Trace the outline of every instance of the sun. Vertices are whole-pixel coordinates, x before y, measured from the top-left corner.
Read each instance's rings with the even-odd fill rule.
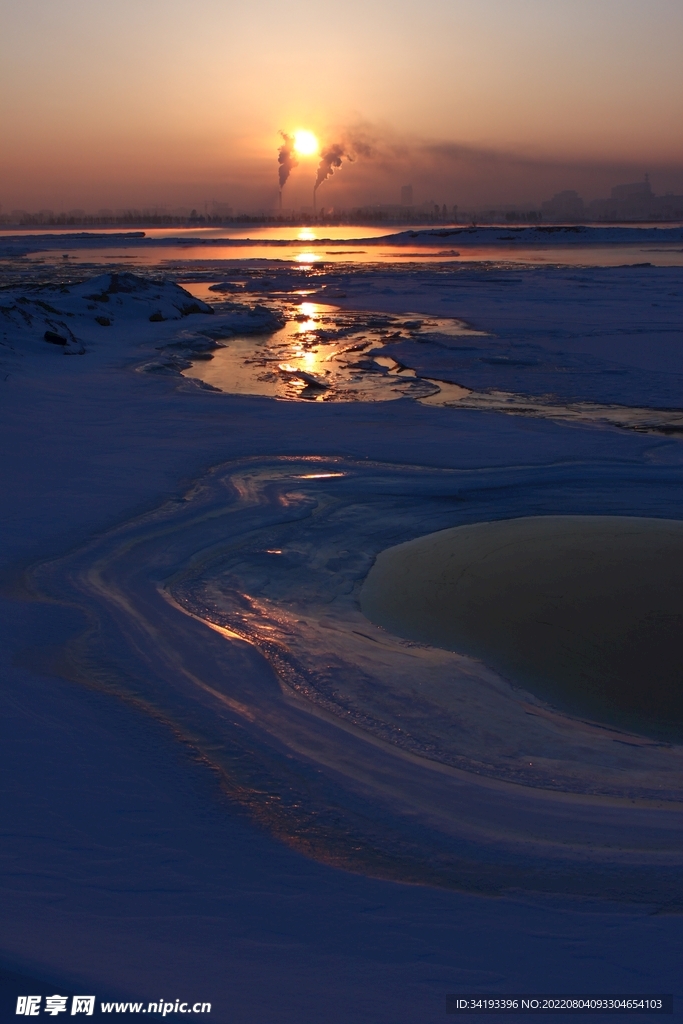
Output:
[[[319,148],[319,144],[317,138],[311,131],[305,130],[297,130],[294,134],[294,150],[301,156],[310,156],[316,153]]]

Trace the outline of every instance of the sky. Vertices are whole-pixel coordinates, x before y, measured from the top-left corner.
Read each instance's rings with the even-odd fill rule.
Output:
[[[0,0],[0,208],[56,210],[201,205],[213,200],[241,209],[276,206],[278,131],[308,128],[324,143],[364,141],[366,155],[345,164],[318,189],[319,206],[398,202],[401,184],[413,184],[415,200],[456,204],[537,203],[563,188],[575,188],[587,199],[609,194],[611,185],[650,175],[654,192],[683,191],[683,1],[673,0],[286,0]],[[309,157],[293,170],[282,198],[286,207],[310,205],[317,160]]]

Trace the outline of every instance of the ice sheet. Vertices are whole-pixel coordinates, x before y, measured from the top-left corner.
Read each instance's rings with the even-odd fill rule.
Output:
[[[679,892],[675,815],[616,797],[550,793],[543,815],[534,813],[534,788],[463,770],[456,785],[468,837],[455,839],[446,815],[459,768],[415,754],[356,723],[345,730],[339,716],[293,690],[289,699],[259,648],[224,636],[172,605],[160,591],[175,556],[158,537],[159,567],[129,562],[145,585],[139,589],[112,563],[113,581],[133,596],[141,621],[101,593],[93,607],[105,627],[95,660],[79,659],[71,645],[84,623],[68,602],[80,579],[61,579],[58,604],[26,603],[19,570],[105,545],[173,498],[172,517],[197,505],[179,501],[210,467],[251,457],[273,468],[284,455],[469,472],[463,501],[448,499],[410,527],[424,533],[442,523],[446,508],[474,516],[551,510],[681,517],[679,484],[683,453],[677,438],[462,409],[429,408],[410,401],[367,403],[287,402],[201,390],[170,365],[164,373],[137,372],[142,365],[170,360],[180,333],[215,326],[218,313],[150,323],[151,307],[134,315],[104,328],[86,308],[75,332],[86,352],[66,358],[58,347],[18,333],[2,358],[3,563],[6,567],[3,627],[3,757],[6,763],[3,918],[5,962],[34,975],[150,998],[200,987],[243,1024],[276,1016],[284,1020],[441,1020],[445,992],[473,985],[491,991],[544,987],[679,988],[680,918],[660,913]],[[361,311],[461,319],[496,334],[511,290],[489,270],[459,282],[442,268],[335,273],[211,264],[176,262],[168,272],[173,281],[235,281],[229,298],[249,306],[276,293]],[[542,825],[570,824],[577,844],[590,851],[614,829],[613,871],[548,848]],[[442,889],[377,880],[368,875],[410,869],[424,881],[425,861],[411,859],[426,842],[433,852],[431,881],[466,886],[511,894],[494,901]],[[625,310],[640,314],[672,280],[659,268],[629,269],[621,290]],[[49,277],[57,285],[94,272],[13,259],[4,276],[15,294]],[[133,692],[161,676],[174,692],[183,725]],[[511,310],[518,335],[534,325],[542,277],[533,277]],[[260,702],[254,723],[193,683],[172,659],[175,651],[197,679],[213,678],[218,693],[241,704]],[[595,881],[596,901],[520,894],[532,878],[570,893]],[[244,507],[247,527],[278,529],[283,505]],[[318,862],[344,846],[361,873],[354,875]],[[624,823],[640,812],[639,852],[620,846]],[[202,734],[208,710],[216,707],[224,738],[214,743]],[[267,730],[282,727],[283,715],[302,746],[289,750]],[[556,316],[563,319],[576,297],[558,288]],[[675,350],[662,346],[660,369],[678,373]],[[341,477],[300,483],[320,496]],[[599,289],[594,289],[584,315],[600,319]],[[418,822],[405,812],[407,795],[424,809]],[[648,899],[653,902],[619,907],[605,897]],[[377,546],[405,536],[383,528]],[[231,797],[221,804],[214,780],[221,778]],[[76,662],[82,670],[77,687],[66,680]],[[241,566],[252,583],[259,560]],[[538,855],[527,858],[529,825]],[[136,632],[149,613],[155,630]],[[624,745],[622,756],[637,761],[637,749]],[[322,814],[309,814],[312,793]],[[667,753],[646,748],[644,760]],[[127,703],[113,696],[129,688]]]

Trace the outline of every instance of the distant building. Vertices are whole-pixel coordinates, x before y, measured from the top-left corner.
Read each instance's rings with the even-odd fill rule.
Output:
[[[406,207],[413,207],[413,189],[412,185],[405,185],[401,187],[401,206]]]
[[[640,182],[615,186],[611,190],[611,199],[618,202],[626,202],[639,204],[643,202],[648,203],[655,197],[651,189],[649,179],[649,175],[645,174],[644,180]]]
[[[641,181],[612,186],[609,198],[597,199],[586,205],[576,191],[566,190],[558,193],[541,205],[543,220],[560,222],[584,220],[614,222],[645,221],[670,221],[683,219],[683,196],[668,194],[664,196],[658,196],[653,193],[647,173]]]
[[[664,196],[657,196],[652,191],[647,173],[642,181],[613,187],[609,199],[598,199],[590,203],[588,210],[591,219],[616,222],[621,221],[655,221],[678,220],[683,218],[683,196],[668,194]]]
[[[584,201],[576,191],[570,190],[565,190],[556,194],[549,200],[543,203],[541,209],[544,218],[551,220],[578,220],[583,218],[585,213]]]

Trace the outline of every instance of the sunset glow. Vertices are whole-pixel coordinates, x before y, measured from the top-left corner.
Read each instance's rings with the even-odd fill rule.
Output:
[[[305,130],[297,130],[294,134],[294,147],[296,152],[301,156],[311,156],[318,152],[319,146],[317,138],[311,131]]]
[[[410,5],[346,3],[311,14],[310,3],[233,7],[214,0],[199,0],[196,19],[188,23],[182,0],[119,1],[119,17],[110,22],[102,1],[71,0],[58,5],[29,0],[3,4],[0,38],[0,107],[4,142],[0,171],[0,217],[18,211],[63,213],[155,209],[172,215],[290,211],[311,207],[316,163],[332,146],[351,147],[326,178],[318,197],[321,207],[340,209],[401,203],[401,188],[412,185],[414,207],[431,202],[466,210],[509,204],[528,211],[566,190],[576,190],[586,201],[609,196],[613,185],[640,181],[648,171],[655,194],[683,194],[683,147],[680,130],[683,90],[683,6],[679,0],[608,0],[596,5],[584,0],[462,0],[457,5],[431,0],[424,9],[425,23],[436,27],[429,48],[418,44]],[[331,74],[300,73],[324,52]],[[226,64],[223,51],[226,34],[241,40]],[[278,163],[283,130],[292,142],[285,163]],[[128,54],[123,74],[119,55]]]

